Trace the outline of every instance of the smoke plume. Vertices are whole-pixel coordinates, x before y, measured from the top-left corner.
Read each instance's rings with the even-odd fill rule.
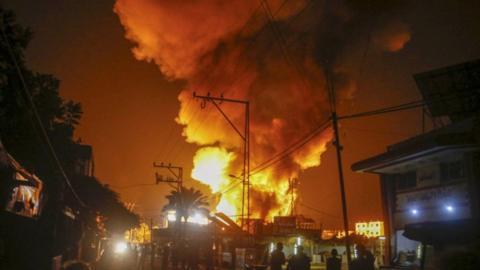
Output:
[[[352,71],[347,68],[349,51],[365,39],[372,39],[371,46],[378,50],[399,51],[410,38],[407,26],[395,17],[396,1],[380,1],[374,5],[371,1],[313,1],[247,0],[237,1],[203,0],[170,1],[165,0],[117,0],[114,9],[126,31],[126,38],[134,43],[133,54],[137,59],[156,63],[163,74],[172,80],[184,80],[187,86],[178,96],[181,106],[176,121],[184,127],[183,134],[187,141],[209,149],[200,149],[195,158],[195,167],[205,165],[200,157],[207,152],[228,157],[228,163],[221,166],[222,173],[202,173],[194,170],[192,177],[204,182],[216,181],[210,185],[215,192],[229,186],[236,180],[224,175],[227,167],[232,174],[241,175],[243,142],[218,112],[209,104],[206,110],[201,110],[199,102],[192,100],[193,92],[251,101],[251,156],[253,168],[301,138],[328,118],[330,110],[326,88],[325,70],[330,70],[332,80],[335,86],[337,103],[350,98],[356,87]],[[296,177],[301,170],[320,165],[320,158],[332,136],[330,128],[325,131],[297,151],[268,168],[252,176],[252,207],[254,217],[265,217],[288,213],[290,202],[288,178]],[[239,129],[243,131],[244,119],[244,108],[240,105],[222,103],[221,107]],[[237,214],[241,185],[219,200],[224,210],[233,205]],[[205,175],[216,180],[205,179],[200,176]],[[223,175],[223,180],[219,180],[218,175]]]

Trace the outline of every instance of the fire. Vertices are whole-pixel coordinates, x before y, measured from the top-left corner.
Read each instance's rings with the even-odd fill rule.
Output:
[[[222,212],[230,216],[236,216],[241,208],[241,204],[237,203],[241,200],[241,194],[238,194],[238,186],[239,179],[229,176],[231,172],[232,162],[236,159],[236,155],[232,152],[228,152],[225,148],[219,147],[203,147],[197,151],[194,157],[194,167],[192,170],[191,177],[196,180],[208,185],[211,189],[213,195],[219,198],[216,208],[217,212]]]
[[[168,79],[185,81],[185,88],[179,93],[180,109],[175,122],[183,126],[183,135],[186,141],[202,147],[195,154],[192,178],[209,185],[217,203],[217,210],[230,215],[241,214],[242,194],[242,184],[228,174],[241,176],[243,161],[243,142],[212,104],[205,110],[191,97],[194,91],[202,95],[223,96],[234,99],[248,100],[250,105],[250,162],[252,170],[250,188],[251,218],[268,218],[291,211],[292,190],[288,180],[298,177],[301,171],[320,165],[321,157],[332,137],[332,131],[326,128],[309,141],[262,170],[254,170],[264,161],[281,152],[326,121],[330,113],[329,95],[326,89],[325,71],[329,69],[330,78],[335,87],[336,101],[340,105],[352,97],[356,87],[353,66],[357,66],[354,48],[363,47],[364,33],[371,32],[376,49],[391,51],[401,50],[410,39],[409,27],[392,16],[397,6],[383,3],[375,8],[375,17],[370,13],[372,7],[353,4],[348,1],[286,1],[275,0],[263,1],[260,9],[258,0],[230,1],[228,5],[218,0],[180,1],[116,0],[114,9],[126,31],[126,38],[135,43],[133,50],[136,59],[155,62]],[[218,105],[240,131],[244,129],[244,106],[223,103]],[[293,190],[293,199],[298,198]]]
[[[193,159],[194,165],[191,175],[192,178],[208,185],[214,193],[218,192],[222,188],[229,184],[229,170],[230,164],[235,158],[235,154],[229,152],[223,148],[217,147],[206,147],[198,149]]]
[[[263,218],[270,220],[276,215],[286,215],[290,213],[292,202],[292,193],[294,202],[297,198],[297,190],[292,190],[289,183],[290,179],[298,176],[299,169],[305,169],[320,165],[320,156],[326,149],[326,143],[331,140],[332,133],[331,129],[327,129],[324,133],[319,136],[303,149],[295,153],[291,160],[295,163],[294,164],[284,163],[296,167],[296,170],[285,169],[281,170],[275,167],[270,168],[257,172],[253,172],[250,179],[251,183],[250,189],[251,195],[251,218]],[[238,160],[236,154],[222,147],[210,147],[199,148],[194,157],[194,167],[191,174],[192,178],[208,185],[216,199],[216,211],[222,212],[234,218],[241,216],[242,202],[242,178],[234,176],[230,173],[237,171],[241,171],[242,160]],[[248,211],[245,207],[244,212]]]

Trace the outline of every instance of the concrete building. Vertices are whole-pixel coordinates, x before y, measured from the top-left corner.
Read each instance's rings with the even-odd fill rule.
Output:
[[[380,175],[385,221],[385,226],[388,254],[386,259],[404,266],[427,266],[434,263],[435,259],[447,257],[449,252],[462,250],[470,252],[479,233],[479,202],[480,158],[478,114],[480,110],[480,60],[415,75],[414,77],[422,94],[434,127],[431,131],[389,146],[386,152],[352,164],[352,169],[357,172],[374,173]]]

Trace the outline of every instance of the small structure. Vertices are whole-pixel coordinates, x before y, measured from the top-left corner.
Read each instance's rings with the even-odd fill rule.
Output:
[[[9,154],[5,150],[0,141],[0,184],[1,188],[0,203],[1,210],[23,217],[36,219],[40,214],[42,208],[43,182],[35,175],[29,172],[25,169]]]
[[[388,147],[386,152],[358,162],[352,165],[352,171],[380,174],[382,196],[386,226],[387,259],[403,266],[423,266],[433,261],[433,257],[440,257],[448,251],[462,249],[468,251],[471,243],[479,233],[480,203],[479,205],[480,151],[478,130],[480,103],[480,60],[415,75],[414,77],[423,96],[435,128],[431,131],[411,138]]]

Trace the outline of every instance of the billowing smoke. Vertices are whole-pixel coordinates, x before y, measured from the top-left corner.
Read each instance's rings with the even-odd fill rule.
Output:
[[[251,101],[251,155],[253,168],[301,138],[328,118],[330,110],[326,88],[325,71],[329,70],[335,86],[337,104],[352,97],[356,89],[352,71],[347,68],[349,51],[362,41],[368,40],[375,49],[392,52],[400,50],[410,38],[408,26],[396,19],[393,12],[396,1],[378,1],[377,5],[369,1],[332,1],[244,0],[240,1],[200,0],[171,1],[167,0],[117,0],[115,10],[126,30],[126,37],[134,43],[133,53],[137,59],[155,62],[163,74],[173,80],[185,80],[186,86],[179,96],[181,108],[176,121],[185,127],[183,134],[188,142],[209,148],[205,150],[200,149],[195,158],[195,166],[205,166],[200,157],[207,152],[228,157],[229,163],[221,165],[222,173],[201,173],[197,170],[191,177],[207,183],[212,182],[197,175],[208,175],[216,180],[211,185],[214,191],[231,186],[232,181],[224,171],[226,167],[234,174],[241,175],[243,143],[241,139],[211,105],[202,111],[199,103],[192,99],[193,92]],[[300,170],[319,165],[321,156],[332,136],[330,129],[326,129],[323,133],[292,154],[252,177],[252,204],[254,217],[270,217],[275,214],[286,214],[289,210],[289,190],[288,179],[297,176]],[[240,105],[222,103],[222,109],[242,131],[244,123],[244,108]],[[237,186],[220,205],[234,205],[232,212],[237,212],[241,186]],[[224,175],[223,182],[215,177]]]

